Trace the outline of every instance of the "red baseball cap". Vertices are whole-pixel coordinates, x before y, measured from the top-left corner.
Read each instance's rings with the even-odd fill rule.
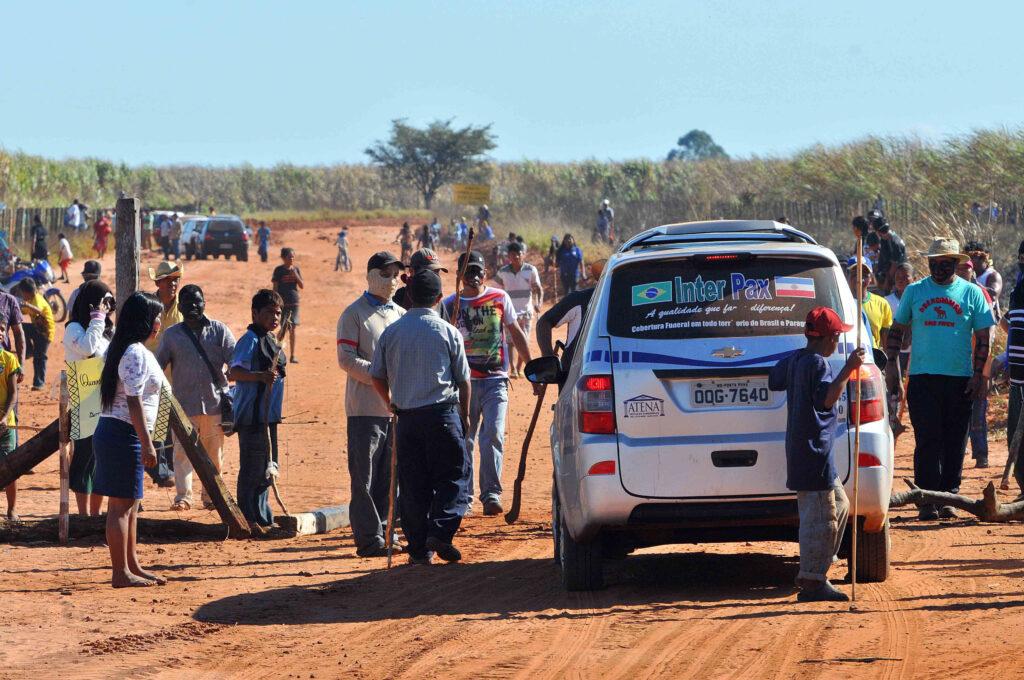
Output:
[[[805,335],[813,337],[827,337],[852,330],[853,325],[845,324],[839,316],[833,309],[821,305],[811,310],[807,315],[805,323]]]

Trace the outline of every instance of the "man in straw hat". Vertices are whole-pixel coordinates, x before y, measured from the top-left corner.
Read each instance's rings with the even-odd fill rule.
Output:
[[[184,267],[178,262],[165,260],[160,262],[156,269],[149,268],[149,276],[157,285],[156,295],[165,309],[161,315],[161,324],[159,332],[146,343],[146,347],[155,354],[159,348],[160,342],[166,330],[185,320],[178,307],[177,294]],[[173,451],[170,433],[168,433],[167,440],[155,443],[158,461],[156,466],[147,470],[155,483],[162,487],[174,487],[173,466]]]
[[[956,276],[956,264],[968,258],[955,239],[935,238],[927,253],[930,276],[908,286],[904,292],[886,343],[887,373],[896,374],[898,357],[905,332],[911,328],[914,344],[907,398],[911,421],[915,434],[914,471],[915,483],[922,489],[958,493],[972,410],[972,401],[984,396],[986,388],[984,372],[990,349],[991,328],[995,323],[992,312],[980,288]],[[952,507],[923,505],[919,509],[919,519],[954,518],[957,514]]]

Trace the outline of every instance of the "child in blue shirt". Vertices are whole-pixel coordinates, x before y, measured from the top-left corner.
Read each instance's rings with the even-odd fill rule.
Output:
[[[278,449],[277,426],[281,419],[286,361],[274,334],[281,322],[283,304],[280,296],[272,290],[260,289],[252,299],[251,308],[253,322],[236,344],[228,376],[236,382],[233,392],[233,403],[235,430],[239,435],[240,465],[237,482],[237,502],[245,517],[250,523],[260,527],[270,527],[273,523],[273,515],[268,502],[268,493],[272,478],[278,475]]]
[[[801,589],[798,601],[848,601],[848,596],[833,587],[826,577],[842,538],[849,511],[849,502],[836,472],[832,450],[837,414],[837,405],[851,375],[865,361],[862,347],[852,353],[838,376],[834,380],[827,358],[836,351],[841,333],[851,330],[832,309],[818,306],[808,313],[805,324],[806,347],[793,353],[776,364],[769,373],[769,389],[787,392],[787,426],[786,433],[787,487],[797,493],[799,516],[800,569],[796,582]]]

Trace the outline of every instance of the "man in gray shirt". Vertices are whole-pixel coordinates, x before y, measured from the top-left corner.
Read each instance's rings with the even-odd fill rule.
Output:
[[[468,506],[470,465],[465,440],[469,401],[469,370],[462,337],[457,329],[441,319],[432,308],[441,298],[441,280],[435,272],[423,268],[408,281],[413,307],[400,319],[386,328],[377,342],[370,371],[374,386],[383,401],[392,405],[398,416],[397,441],[402,528],[407,540],[410,563],[430,564],[434,554],[449,562],[461,560],[461,553],[451,544]]]
[[[178,294],[178,308],[185,320],[168,328],[162,335],[156,357],[162,369],[171,366],[172,392],[197,431],[199,439],[219,472],[222,466],[224,433],[221,427],[220,394],[228,388],[223,366],[230,364],[234,351],[236,340],[225,324],[205,317],[205,298],[201,287],[191,284],[182,287]],[[192,465],[175,437],[174,450],[174,472],[176,492],[172,510],[187,510],[193,507],[192,484]],[[202,494],[204,508],[213,509],[212,501],[204,487]],[[213,370],[212,374],[196,346],[198,340]]]
[[[374,388],[370,375],[370,361],[379,338],[387,327],[402,317],[406,311],[391,300],[402,266],[401,262],[390,252],[378,252],[370,258],[367,265],[367,289],[360,297],[345,309],[337,323],[337,354],[339,365],[347,374],[345,393],[345,411],[347,419],[347,461],[350,480],[349,514],[357,554],[361,557],[386,556],[385,534],[390,482],[391,414],[388,403],[382,400]]]

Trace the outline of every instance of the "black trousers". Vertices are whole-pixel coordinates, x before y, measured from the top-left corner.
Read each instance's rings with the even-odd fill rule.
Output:
[[[426,555],[425,541],[431,537],[450,544],[468,507],[468,488],[470,469],[462,424],[455,405],[403,411],[399,414],[397,426],[398,478],[401,491],[399,498],[402,520],[402,529],[408,542],[408,550],[412,557],[421,558]]]
[[[915,484],[924,489],[958,493],[961,480],[963,462],[969,433],[972,410],[972,401],[965,393],[969,378],[930,374],[910,375],[907,397],[909,412],[915,435],[914,468]]]

